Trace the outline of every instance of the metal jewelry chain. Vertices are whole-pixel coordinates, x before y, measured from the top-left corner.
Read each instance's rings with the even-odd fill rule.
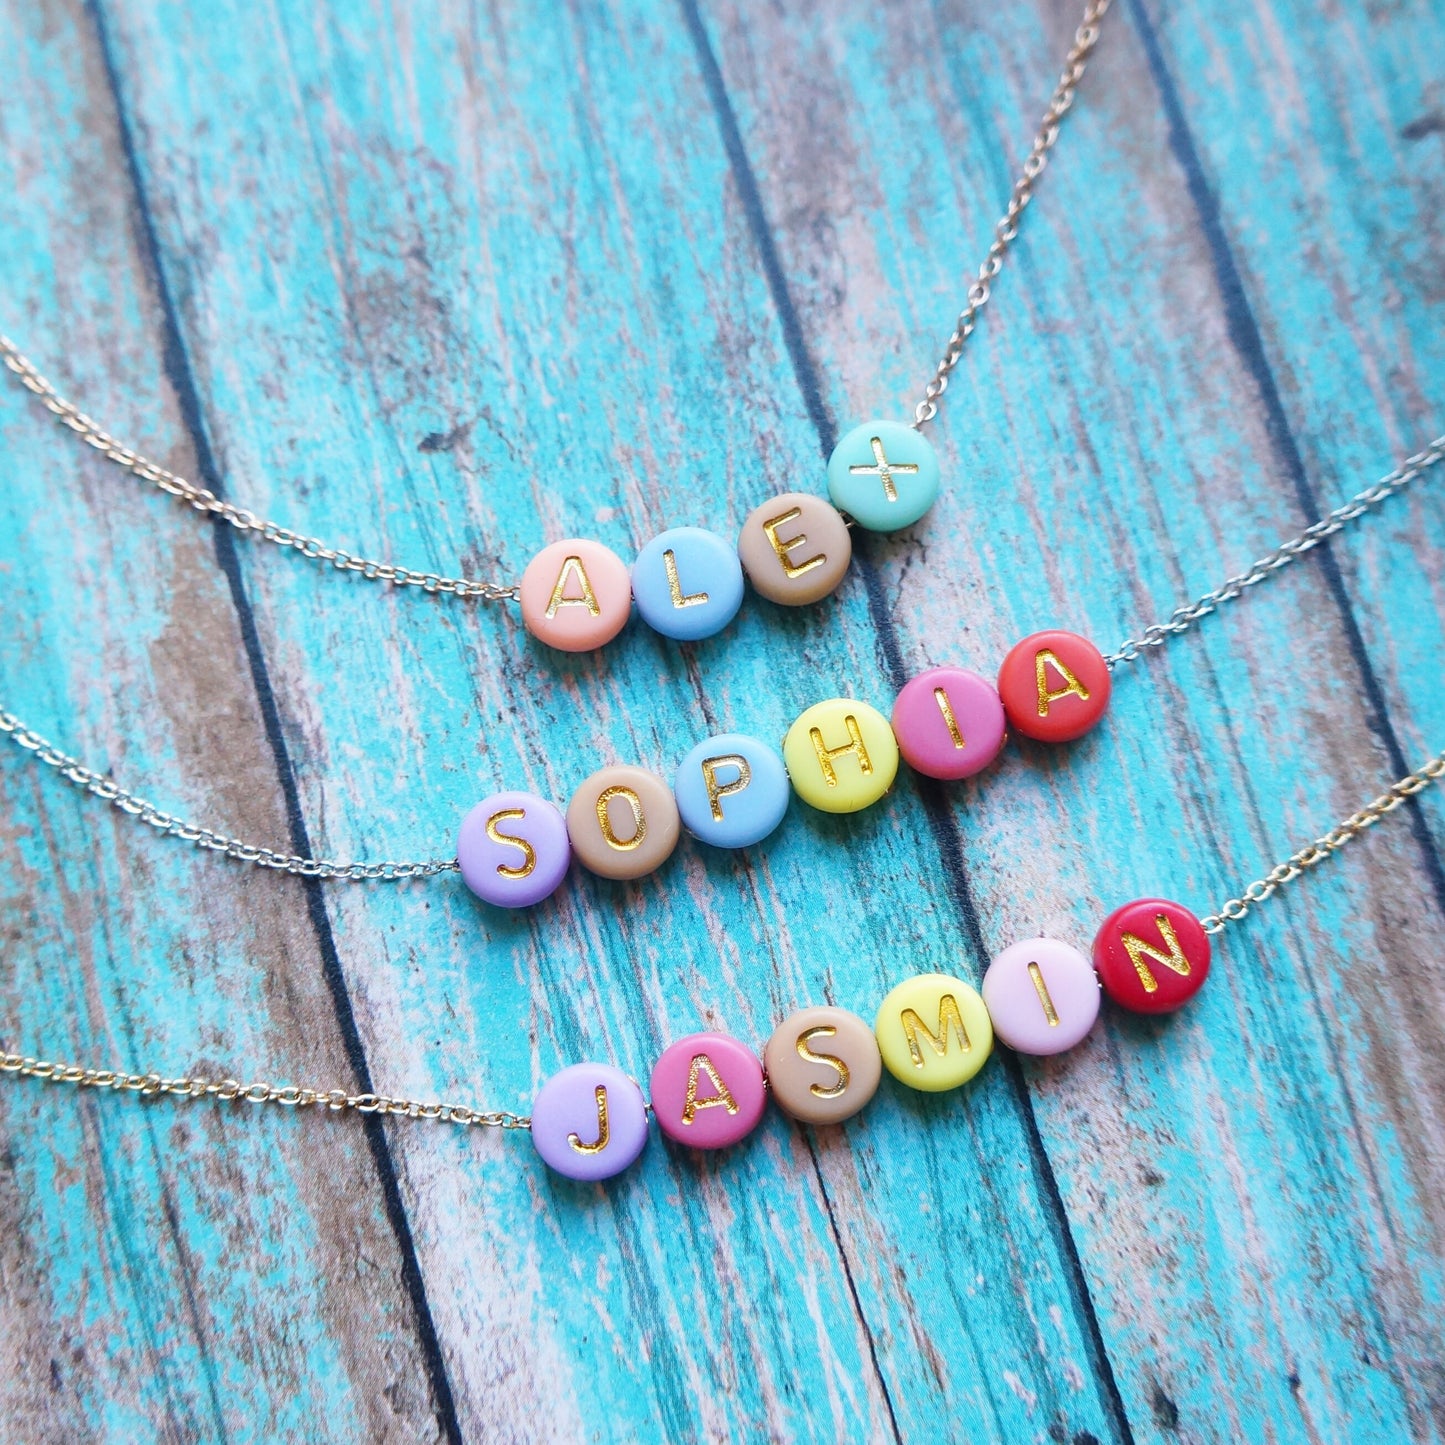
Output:
[[[239,531],[340,570],[397,587],[414,587],[430,593],[491,602],[516,601],[519,593],[518,585],[462,576],[449,577],[360,556],[291,529],[226,500],[120,442],[80,408],[62,396],[10,339],[0,334],[0,360],[57,420],[112,462],[205,515],[222,520]],[[997,276],[1049,155],[1099,36],[1099,24],[1112,0],[1090,0],[1065,62],[1064,68],[989,248],[944,353],[915,410],[915,426],[920,427],[937,414],[938,404]]]
[[[326,1090],[194,1077],[167,1078],[157,1073],[136,1074],[49,1061],[0,1051],[0,1073],[153,1098],[163,1096],[180,1101],[215,1100],[299,1107],[320,1106],[335,1114],[350,1112],[509,1130],[530,1128],[531,1118],[507,1111],[485,1111],[462,1105],[412,1100],[368,1093],[353,1094],[341,1089]],[[1269,898],[1279,887],[1318,865],[1399,806],[1408,797],[1419,792],[1445,774],[1445,755],[1443,751],[1322,837],[1291,856],[1201,922],[1208,933],[1217,934],[1229,923],[1244,918],[1251,906]]]

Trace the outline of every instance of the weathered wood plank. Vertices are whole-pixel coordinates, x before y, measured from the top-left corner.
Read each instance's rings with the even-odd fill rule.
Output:
[[[627,549],[670,521],[735,522],[768,486],[815,484],[829,424],[901,403],[931,358],[1075,20],[1061,7],[930,18],[890,11],[655,13],[646,5],[502,16],[359,7],[341,19],[280,5],[188,15],[137,5],[102,10],[203,439],[247,501],[397,559],[512,570],[544,538],[578,529]],[[1431,863],[1443,815],[1432,801],[1420,826],[1385,832],[1231,938],[1204,1003],[1169,1028],[1112,1022],[1076,1058],[1043,1068],[997,1065],[959,1100],[886,1097],[842,1137],[812,1141],[774,1121],[737,1157],[701,1164],[655,1147],[638,1173],[603,1195],[558,1185],[521,1148],[397,1129],[401,1186],[461,1431],[478,1437],[913,1436],[956,1414],[989,1438],[1184,1433],[1195,1438],[1432,1437],[1438,1409],[1440,1003]],[[560,665],[499,619],[347,587],[276,557],[238,554],[312,838],[335,853],[432,852],[479,790],[506,781],[564,797],[596,757],[668,763],[712,725],[777,733],[805,702],[841,689],[886,702],[902,667],[950,656],[988,666],[1023,629],[1061,618],[1105,639],[1240,563],[1304,517],[1284,434],[1317,470],[1363,484],[1445,398],[1439,327],[1423,317],[1406,205],[1363,219],[1349,148],[1420,88],[1426,51],[1401,38],[1437,16],[1372,17],[1364,40],[1276,6],[1236,40],[1121,11],[1023,242],[934,432],[958,484],[916,538],[880,545],[835,607],[798,619],[752,603],[729,636],[685,654],[638,633],[600,660]],[[786,1008],[826,994],[867,1014],[887,982],[918,967],[980,971],[990,950],[1035,927],[1083,940],[1100,908],[1140,890],[1208,903],[1356,802],[1389,769],[1382,725],[1422,749],[1439,707],[1440,509],[1424,494],[1337,547],[1344,573],[1331,595],[1312,561],[1121,682],[1112,724],[1061,762],[1032,749],[949,799],[906,781],[886,812],[845,823],[800,816],[753,860],[692,849],[639,888],[585,882],[527,920],[484,915],[458,888],[328,893],[326,919],[379,1087],[519,1104],[557,1063],[594,1053],[641,1072],[668,1037],[705,1020],[760,1040]],[[82,462],[13,398],[3,415],[24,467],[3,530],[40,616],[26,640],[71,739],[184,782],[195,808],[280,843],[286,822],[227,596],[186,522]],[[95,949],[97,1041],[134,1016],[180,1066],[221,1039],[203,1020],[268,1019],[245,1048],[285,1074],[345,1067],[301,899],[106,823],[90,906],[130,884],[138,900]],[[82,163],[44,182],[28,335],[54,356],[84,308],[45,285],[44,255],[74,255],[107,309],[65,364],[95,410],[194,465],[155,355],[165,332],[136,262],[97,281],[90,232],[125,241],[126,187],[111,186],[102,226],[64,219],[95,182]],[[321,1313],[302,1263],[243,1255],[199,1204],[179,1221],[176,1259],[228,1260],[232,1281],[201,1269],[201,1301],[264,1289],[274,1314],[223,1318],[264,1359],[277,1337],[330,1346],[376,1315],[341,1278]],[[290,1250],[299,1191],[349,1188],[304,1166],[317,1121],[230,1121],[132,1169],[149,1196],[216,1170],[217,1138]],[[71,554],[25,546],[57,465],[85,483],[61,537],[114,510],[90,565],[114,599],[67,612]],[[176,1434],[208,1432],[197,1386],[142,1367],[94,1385],[110,1434],[178,1408]],[[1350,365],[1312,319],[1355,275],[1362,234],[1406,306],[1353,323]],[[195,954],[184,898],[205,897],[212,969],[160,1008],[143,984],[160,942]],[[294,1434],[297,1405],[220,1374],[209,1397],[236,1430]],[[313,1431],[375,1429],[374,1362],[329,1376]],[[7,817],[88,838],[95,813],[7,769]],[[70,1249],[22,1214],[19,1257],[105,1276],[99,1233]],[[394,1242],[360,1141],[321,1124],[325,1147],[352,1151],[358,1227]],[[46,1095],[7,1106],[21,1181],[42,1128],[76,1114]],[[123,584],[147,555],[147,527],[177,553],[178,585],[153,585],[148,619]],[[49,901],[21,953],[62,978],[74,931]],[[38,45],[45,81],[20,89],[32,115],[71,116],[77,86]],[[117,720],[95,657],[173,701]],[[1397,142],[1368,154],[1397,190],[1439,184]],[[1309,103],[1256,113],[1282,55]],[[163,618],[221,619],[158,665]],[[1257,172],[1236,147],[1248,127],[1291,160]],[[53,868],[22,855],[6,866],[27,898]],[[786,297],[759,272],[759,242],[778,245]],[[1297,116],[1331,116],[1338,135],[1306,137]],[[99,1102],[101,1134],[141,1137]],[[44,1295],[34,1267],[15,1298]]]

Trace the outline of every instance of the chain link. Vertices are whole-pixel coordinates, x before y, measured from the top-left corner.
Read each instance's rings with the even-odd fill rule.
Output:
[[[1394,784],[1385,792],[1330,831],[1273,867],[1264,878],[1251,883],[1239,897],[1228,899],[1217,912],[1200,920],[1206,932],[1213,934],[1221,932],[1229,922],[1238,921],[1247,915],[1251,907],[1266,900],[1282,886],[1326,860],[1405,801],[1445,775],[1445,752],[1441,752]]]
[[[1009,249],[1018,234],[1022,215],[1047,164],[1049,153],[1058,139],[1062,121],[1074,103],[1076,89],[1085,72],[1089,58],[1100,38],[1100,25],[1112,0],[1089,0],[1055,90],[1041,120],[1030,151],[1013,186],[1005,214],[997,223],[990,247],[967,294],[966,305],[958,317],[944,353],[915,410],[914,428],[921,428],[938,414],[938,403],[976,325],[979,314],[990,298],[992,284],[999,274]]]
[[[0,1072],[47,1081],[134,1094],[147,1098],[166,1096],[185,1101],[212,1099],[300,1108],[319,1106],[333,1113],[351,1112],[509,1130],[530,1128],[531,1118],[508,1111],[486,1111],[449,1103],[430,1103],[369,1093],[354,1094],[342,1089],[319,1090],[291,1085],[279,1086],[258,1082],[246,1084],[234,1079],[210,1080],[199,1076],[167,1078],[155,1073],[137,1074],[58,1063],[0,1051]]]
[[[211,491],[180,476],[121,443],[59,393],[9,338],[0,334],[0,359],[61,423],[121,468],[192,507],[198,512],[221,519],[234,528],[333,568],[398,587],[415,587],[429,593],[493,602],[516,600],[519,587],[464,577],[448,577],[370,559],[327,545],[318,538],[303,535],[220,498]]]
[[[1227,580],[1214,590],[1193,601],[1177,607],[1166,621],[1149,625],[1137,638],[1129,638],[1104,660],[1111,669],[1121,662],[1133,661],[1147,648],[1158,647],[1245,591],[1276,572],[1394,494],[1404,489],[1425,471],[1445,459],[1445,436],[1440,436],[1405,461],[1399,467],[1254,563],[1247,571]]]
[[[157,832],[259,867],[308,878],[355,881],[393,881],[428,877],[460,869],[456,859],[415,862],[341,862],[280,853],[186,822],[162,810],[62,751],[0,706],[0,732],[37,761],[56,770],[66,781],[155,829]]]

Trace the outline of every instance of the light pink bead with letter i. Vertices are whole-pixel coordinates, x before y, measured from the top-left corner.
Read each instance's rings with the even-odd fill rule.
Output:
[[[1091,1030],[1100,1009],[1100,987],[1092,965],[1082,953],[1061,941],[1039,937],[1014,944],[998,955],[987,969],[981,990],[997,1037],[1019,1053],[1049,1055],[1063,1052],[1080,1042]]]

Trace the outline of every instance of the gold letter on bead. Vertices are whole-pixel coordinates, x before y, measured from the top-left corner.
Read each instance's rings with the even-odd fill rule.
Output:
[[[1030,960],[1027,969],[1049,1026],[1054,1027],[1059,1025],[1059,1017],[1038,963]]]
[[[664,550],[663,557],[672,603],[676,609],[706,603],[709,599],[709,594],[705,592],[690,594],[684,594],[682,590],[674,550]]]
[[[639,847],[646,836],[646,822],[640,797],[634,789],[616,784],[602,791],[597,800],[596,815],[605,842],[617,851],[629,852]],[[627,839],[620,838],[613,828],[610,817],[609,804],[613,798],[623,798],[632,811],[634,822],[633,834]]]
[[[902,1010],[901,1020],[913,1065],[918,1068],[924,1067],[924,1059],[919,1042],[920,1032],[940,1058],[948,1052],[950,1031],[955,1031],[961,1046],[966,1053],[972,1047],[965,1028],[956,998],[951,994],[945,994],[940,1001],[937,1036],[932,1032],[912,1008]]]
[[[793,549],[807,544],[807,534],[800,534],[788,539],[780,539],[777,529],[801,517],[801,508],[794,507],[778,516],[763,522],[762,527],[788,578],[795,578],[827,562],[826,554],[818,554],[798,563],[793,562],[790,555]]]
[[[1090,692],[1052,650],[1045,649],[1038,652],[1035,657],[1038,712],[1039,717],[1046,717],[1051,703],[1072,694],[1087,702]],[[1058,690],[1050,690],[1045,668],[1051,665],[1066,684]]]
[[[579,556],[569,554],[564,560],[551,593],[544,617],[553,619],[562,606],[585,606],[593,616],[600,616],[600,608],[591,582]],[[581,588],[581,595],[567,596],[566,591],[568,580],[574,576]]]
[[[701,765],[713,820],[720,823],[725,819],[721,802],[723,798],[743,791],[751,782],[751,767],[743,756],[734,754],[705,759]],[[719,785],[716,776],[717,769],[726,766],[736,767],[738,777],[730,783]]]
[[[958,725],[955,714],[946,690],[942,687],[934,687],[934,697],[945,722],[953,744],[956,749],[963,749],[966,745]]]
[[[1121,941],[1138,974],[1141,984],[1147,993],[1157,992],[1158,981],[1144,959],[1149,959],[1184,978],[1190,975],[1191,965],[1178,940],[1172,921],[1165,914],[1156,914],[1155,923],[1170,951],[1166,953],[1150,945],[1136,935],[1127,932],[1122,935]]]
[[[583,1143],[578,1133],[573,1132],[568,1135],[568,1142],[572,1149],[581,1155],[593,1155],[601,1153],[608,1145],[610,1138],[607,1093],[605,1085],[598,1085],[595,1090],[595,1096],[598,1119],[598,1136],[595,1142],[589,1144]]]
[[[843,1060],[835,1056],[816,1052],[809,1047],[811,1040],[818,1038],[830,1038],[836,1035],[837,1029],[830,1026],[817,1026],[804,1031],[796,1040],[796,1052],[806,1062],[822,1064],[836,1071],[839,1080],[833,1085],[827,1088],[816,1082],[809,1085],[809,1092],[821,1099],[831,1099],[840,1096],[849,1086],[851,1075],[850,1070]]]
[[[834,760],[850,753],[856,754],[860,770],[866,776],[872,773],[872,764],[864,744],[858,722],[851,713],[843,719],[850,738],[850,742],[830,749],[825,746],[821,730],[815,726],[809,730],[809,735],[827,786],[836,788],[838,781],[833,764]]]
[[[502,821],[525,818],[524,809],[508,809],[493,814],[487,821],[486,836],[494,842],[519,849],[523,855],[523,863],[519,866],[497,865],[496,870],[499,876],[512,879],[524,879],[534,871],[537,862],[535,849],[526,839],[503,833],[498,826]]]
[[[736,1115],[739,1111],[739,1106],[731,1092],[723,1082],[706,1053],[693,1056],[690,1064],[682,1120],[683,1125],[692,1124],[698,1111],[720,1105],[726,1108],[729,1115]],[[699,1099],[697,1093],[699,1074],[704,1070],[715,1091],[713,1095]]]

